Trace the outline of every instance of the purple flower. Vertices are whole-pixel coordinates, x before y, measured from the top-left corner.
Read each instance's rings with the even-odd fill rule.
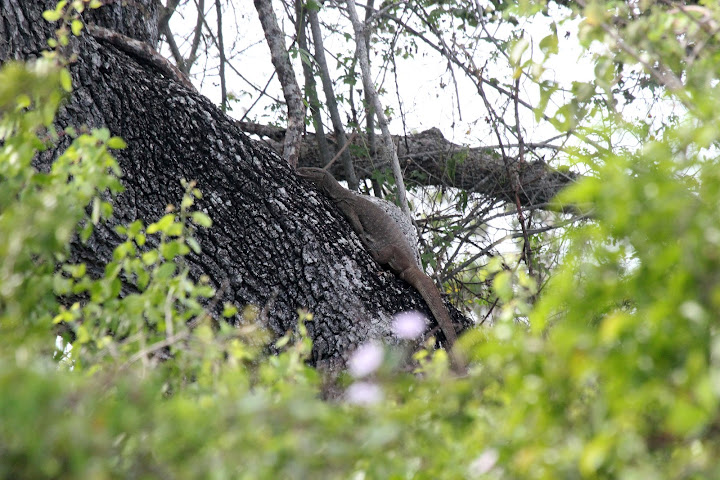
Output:
[[[362,345],[353,353],[349,360],[348,365],[349,372],[356,378],[361,378],[375,371],[382,363],[384,353],[382,347],[378,344],[374,342],[370,342]]]
[[[409,312],[404,312],[396,315],[392,325],[393,330],[397,337],[404,339],[414,339],[420,336],[425,331],[426,325],[426,320],[424,316],[418,312],[413,311]]]
[[[383,397],[382,389],[376,384],[369,382],[356,382],[349,386],[345,393],[345,396],[348,402],[355,405],[367,406],[379,403]]]
[[[473,460],[469,466],[469,470],[472,476],[479,476],[488,473],[496,464],[499,458],[499,453],[495,448],[490,448],[481,453],[478,457]]]

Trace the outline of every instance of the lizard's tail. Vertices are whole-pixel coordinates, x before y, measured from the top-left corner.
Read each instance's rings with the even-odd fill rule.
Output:
[[[404,272],[402,276],[405,280],[416,288],[428,305],[444,335],[447,341],[449,349],[456,343],[457,336],[447,309],[441,297],[438,289],[432,279],[418,269],[409,269]]]
[[[416,288],[428,305],[445,337],[448,343],[448,347],[452,347],[457,340],[457,336],[453,326],[452,321],[436,286],[432,279],[417,269],[413,269],[405,272],[402,276],[405,280]]]
[[[448,311],[433,280],[423,272],[416,268],[412,268],[405,271],[399,276],[416,288],[428,305],[445,337],[447,342],[447,351],[452,365],[457,372],[462,374],[466,373],[465,363],[457,351],[453,347],[457,340],[457,336]]]

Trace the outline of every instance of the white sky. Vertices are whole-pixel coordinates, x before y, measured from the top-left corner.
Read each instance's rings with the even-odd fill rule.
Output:
[[[486,109],[473,83],[455,67],[455,77],[459,99],[445,60],[437,52],[418,42],[419,48],[415,57],[407,60],[398,59],[396,76],[389,73],[381,80],[379,86],[387,91],[382,100],[385,105],[393,109],[395,114],[389,127],[394,134],[403,134],[403,128],[400,116],[400,99],[408,134],[437,126],[450,141],[471,146],[495,145],[498,141],[485,123]],[[270,55],[254,8],[250,2],[241,2],[241,6],[236,6],[225,14],[223,30],[226,48],[233,51],[231,61],[244,77],[261,90],[274,71],[270,59]],[[585,81],[593,78],[590,59],[582,59],[576,37],[576,25],[565,24],[558,27],[560,56],[551,59],[546,75],[551,75],[569,86],[572,80]],[[239,100],[230,115],[240,118],[257,99],[259,92],[226,67],[228,88]],[[550,32],[547,18],[539,17],[518,26],[530,40],[530,51],[538,60],[541,56],[537,43]],[[206,63],[212,67],[207,78],[194,77],[193,81],[198,84],[202,93],[216,103],[220,102],[220,91],[217,73],[217,59],[209,59]],[[532,113],[521,107],[521,123],[527,131],[526,141],[539,141],[557,134],[553,128],[538,126]],[[327,50],[334,52],[345,50],[348,55],[354,52],[354,44],[350,44],[337,34],[329,34],[325,40]],[[262,122],[274,119],[274,113],[266,109],[273,101],[265,98],[252,108],[248,119],[255,118]],[[510,78],[510,70],[505,61],[501,60],[487,67],[488,75],[505,82]],[[195,19],[175,15],[173,29],[178,33],[192,28]],[[321,13],[322,20],[344,22],[335,9],[326,8]],[[292,25],[279,10],[280,2],[273,2],[283,31],[292,31]],[[528,82],[524,82],[523,93],[526,101],[534,102],[538,91]],[[279,83],[273,78],[268,91],[274,98],[283,99]],[[487,55],[479,50],[474,57],[475,65],[482,66],[488,62]],[[372,60],[374,73],[378,75],[381,58],[376,49]],[[301,64],[296,59],[294,66],[298,81],[303,84]],[[336,93],[348,95],[348,85],[336,84]],[[501,101],[492,88],[486,88],[491,102]],[[214,8],[209,8],[207,20],[210,25],[215,25]],[[508,36],[510,32],[497,29],[489,33],[502,37]],[[200,72],[206,65],[202,59],[191,73]],[[337,63],[328,55],[328,63],[332,69]],[[355,89],[362,88],[359,79]],[[319,94],[324,97],[318,84]]]

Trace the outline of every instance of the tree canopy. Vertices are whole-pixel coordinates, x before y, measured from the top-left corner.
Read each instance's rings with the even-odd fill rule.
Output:
[[[298,133],[290,108],[269,126],[225,116],[233,97],[223,85],[218,109],[191,89],[200,46],[218,48],[220,84],[235,55],[221,25],[229,6],[217,1],[213,18],[203,0],[187,45],[171,29],[182,2],[123,5],[92,0],[28,3],[0,0],[0,264],[0,476],[11,478],[647,478],[717,478],[720,473],[720,354],[716,323],[720,306],[720,164],[720,7],[713,1],[441,2],[367,2],[359,30],[346,20],[347,2],[256,2],[282,19],[294,19],[290,53],[307,59],[303,92],[315,129]],[[451,75],[473,80],[484,110],[475,115],[497,143],[464,146],[433,128],[398,134],[381,149],[370,101],[357,101],[358,86],[335,94],[348,122],[314,103],[310,77],[324,75],[317,47],[330,31],[346,35],[377,54],[369,66],[415,60],[413,45],[423,44],[443,55]],[[329,201],[294,177],[291,166],[295,153],[299,165],[325,165],[328,155],[339,157],[333,170],[350,185],[395,199],[398,183],[407,183],[410,202],[422,211],[423,263],[476,325],[452,312],[464,328],[457,347],[468,363],[467,375],[455,375],[420,314],[396,312],[424,308],[415,294],[371,262]],[[591,67],[592,78],[570,81],[552,72],[557,57],[567,54],[566,28]],[[162,33],[175,64],[166,64],[141,42],[157,42]],[[354,54],[332,57],[349,76],[361,75]],[[341,358],[342,374],[330,378],[314,365]],[[507,234],[489,235],[493,218],[504,218]],[[39,27],[27,21],[33,8],[48,22]],[[400,117],[385,105],[391,128]],[[377,100],[388,102],[389,92],[379,87]],[[322,122],[332,125],[333,135],[320,132]],[[263,139],[249,140],[241,131],[253,131]],[[548,26],[537,40],[534,25]]]

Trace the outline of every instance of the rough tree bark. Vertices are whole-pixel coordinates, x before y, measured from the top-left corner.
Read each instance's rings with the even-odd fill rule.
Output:
[[[180,179],[195,180],[204,195],[198,206],[214,219],[214,227],[197,232],[203,252],[187,259],[194,278],[205,274],[222,293],[222,300],[241,306],[252,304],[268,309],[267,327],[277,336],[296,326],[298,308],[308,307],[316,316],[308,327],[314,342],[312,361],[328,367],[341,367],[348,352],[371,337],[395,343],[391,327],[392,316],[401,311],[418,310],[433,318],[417,291],[392,274],[378,268],[335,206],[309,184],[298,178],[277,154],[248,138],[235,123],[208,100],[147,62],[85,34],[70,45],[78,58],[70,65],[75,89],[57,118],[58,129],[70,125],[106,128],[125,139],[129,148],[116,152],[126,189],[115,201],[115,223],[128,223],[140,218],[147,223],[160,218],[167,204],[177,204],[183,195]],[[55,0],[0,0],[0,60],[37,58],[54,29],[41,16],[43,10],[54,7]],[[154,45],[158,37],[158,1],[137,0],[123,5],[117,1],[84,16],[84,20]],[[97,230],[87,246],[74,245],[74,257],[87,263],[89,272],[99,274],[118,240],[110,224]],[[37,158],[37,167],[45,170],[70,141],[65,141]],[[458,329],[469,321],[451,308]],[[437,326],[429,323],[428,334]]]

